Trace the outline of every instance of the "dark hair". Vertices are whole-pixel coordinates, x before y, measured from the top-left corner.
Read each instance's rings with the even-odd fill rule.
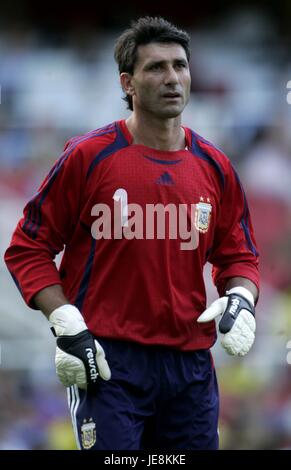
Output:
[[[184,48],[188,62],[190,58],[190,38],[187,32],[179,29],[174,25],[161,17],[152,17],[146,16],[138,19],[138,20],[131,23],[131,27],[125,30],[117,40],[116,43],[114,53],[114,57],[118,65],[120,73],[127,72],[125,73],[133,74],[135,65],[137,60],[137,52],[138,46],[148,44],[153,42],[168,43],[174,42],[179,44]],[[123,99],[128,103],[128,109],[133,110],[132,97],[127,94]]]

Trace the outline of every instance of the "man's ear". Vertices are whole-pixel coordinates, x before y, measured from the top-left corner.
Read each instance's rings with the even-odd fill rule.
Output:
[[[133,77],[131,74],[124,72],[120,74],[120,80],[121,86],[125,94],[128,95],[133,96],[135,93],[134,87],[132,81],[133,83]]]

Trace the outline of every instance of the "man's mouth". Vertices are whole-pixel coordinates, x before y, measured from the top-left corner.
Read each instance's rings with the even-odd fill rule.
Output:
[[[163,96],[165,96],[167,98],[179,98],[181,96],[180,93],[171,92],[169,91],[168,93],[164,93]]]
[[[182,96],[178,93],[173,92],[169,92],[164,94],[161,96],[164,98],[179,98]]]

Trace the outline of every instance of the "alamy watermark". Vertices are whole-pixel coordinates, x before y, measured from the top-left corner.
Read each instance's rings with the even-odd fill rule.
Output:
[[[164,206],[162,203],[141,205],[134,203],[128,203],[128,192],[123,188],[118,188],[113,195],[113,207],[103,203],[95,204],[92,208],[91,215],[97,217],[91,227],[91,233],[93,238],[97,240],[102,239],[120,239],[124,238],[128,240],[137,239],[177,239],[181,240],[180,245],[181,250],[193,250],[197,248],[199,244],[199,234],[207,232],[210,224],[212,208],[209,198],[200,197],[200,202],[196,204],[178,204],[170,203]]]

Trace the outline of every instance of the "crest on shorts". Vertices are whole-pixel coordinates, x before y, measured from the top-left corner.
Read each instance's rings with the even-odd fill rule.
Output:
[[[212,206],[210,202],[209,198],[207,198],[207,202],[204,202],[204,198],[200,196],[200,201],[197,205],[196,203],[195,220],[195,227],[199,232],[204,233],[208,231],[211,216]]]
[[[81,427],[81,434],[82,446],[84,449],[88,449],[92,447],[95,444],[96,440],[96,426],[91,417],[88,421],[85,419]]]

